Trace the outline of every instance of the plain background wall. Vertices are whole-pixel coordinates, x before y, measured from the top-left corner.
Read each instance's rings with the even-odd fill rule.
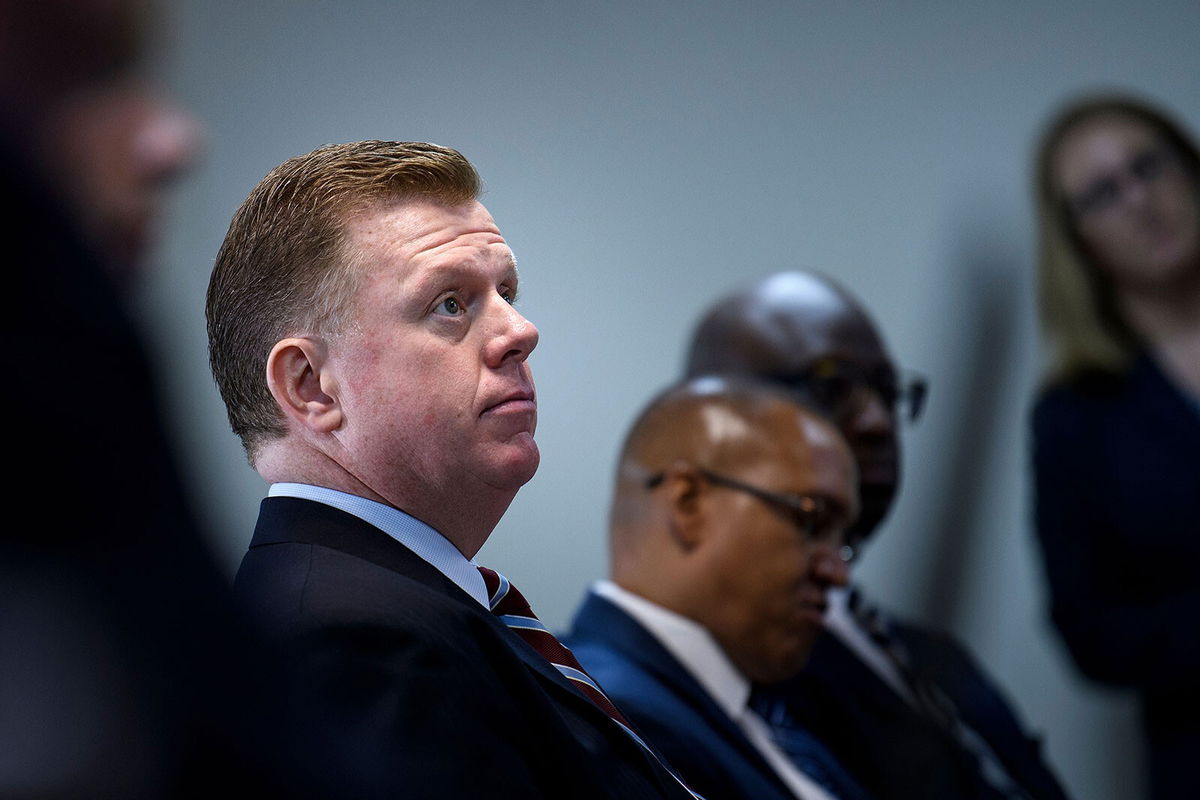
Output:
[[[457,147],[475,162],[488,186],[484,199],[520,259],[524,312],[542,331],[532,363],[539,390],[542,463],[478,558],[508,573],[552,627],[563,628],[587,583],[606,574],[605,521],[612,463],[626,425],[645,400],[678,375],[689,330],[706,304],[738,284],[784,268],[818,268],[846,283],[873,310],[898,362],[931,378],[932,392],[924,420],[904,432],[906,481],[898,503],[859,569],[859,580],[891,608],[959,633],[1010,694],[1076,796],[1100,800],[1138,797],[1141,756],[1131,698],[1077,679],[1046,621],[1041,570],[1030,525],[1027,413],[1039,370],[1028,175],[1032,139],[1057,103],[1083,88],[1129,88],[1166,103],[1195,128],[1200,3],[1080,2],[809,3],[603,2],[366,2],[189,0],[173,8],[174,47],[166,61],[169,87],[208,123],[207,161],[174,196],[159,268],[143,297],[190,476],[231,574],[249,538],[265,484],[246,466],[207,371],[202,306],[210,266],[233,211],[260,177],[278,162],[327,142],[369,138],[428,140]]]

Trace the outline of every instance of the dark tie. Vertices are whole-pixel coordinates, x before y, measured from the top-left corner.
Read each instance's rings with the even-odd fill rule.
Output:
[[[756,687],[752,691],[749,707],[767,723],[773,740],[798,769],[839,800],[868,800],[869,796],[821,742],[792,718],[784,699],[761,687]]]
[[[488,592],[491,610],[511,629],[569,680],[589,699],[625,728],[631,727],[628,721],[586,672],[571,652],[540,622],[523,596],[504,576],[489,568],[480,566],[479,571],[483,576]]]
[[[540,622],[523,596],[504,576],[489,568],[478,566],[487,588],[490,608],[512,631],[552,665],[586,697],[607,714],[680,784],[695,800],[704,800],[701,796],[692,791],[670,767],[659,760],[657,756],[633,729],[627,720],[584,669],[572,653]]]

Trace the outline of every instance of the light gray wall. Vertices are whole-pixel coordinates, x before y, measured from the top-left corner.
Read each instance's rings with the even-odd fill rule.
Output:
[[[893,608],[960,633],[1016,702],[1078,798],[1136,797],[1140,753],[1131,700],[1078,680],[1045,622],[1042,577],[1030,529],[1026,415],[1038,368],[1027,177],[1031,138],[1059,99],[1083,87],[1116,85],[1160,98],[1195,126],[1200,4],[1083,2],[808,3],[604,2],[365,2],[189,0],[178,7],[170,86],[209,124],[208,161],[175,196],[158,272],[145,297],[192,476],[231,572],[247,542],[264,485],[243,461],[205,367],[202,301],[208,270],[234,208],[269,167],[323,143],[365,138],[425,139],[457,147],[476,163],[490,188],[484,199],[521,260],[523,311],[540,326],[542,341],[531,360],[540,393],[541,470],[517,499],[479,558],[510,574],[550,625],[562,628],[586,583],[606,573],[604,534],[609,474],[618,441],[636,408],[679,372],[686,335],[703,306],[734,285],[791,266],[822,269],[855,289],[875,313],[899,362],[928,374],[934,389],[922,424],[906,432],[906,484],[898,506],[861,566],[860,579]]]

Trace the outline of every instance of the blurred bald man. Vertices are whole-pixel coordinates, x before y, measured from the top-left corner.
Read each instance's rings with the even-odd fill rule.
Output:
[[[880,798],[1064,798],[1063,789],[1041,758],[1038,742],[1025,733],[1008,703],[962,646],[946,635],[895,620],[867,604],[858,589],[832,591],[825,628],[804,671],[772,694],[829,746],[867,789]],[[899,420],[919,417],[926,389],[922,381],[902,381],[876,327],[857,299],[830,279],[801,271],[773,275],[717,300],[701,320],[693,336],[686,374],[721,373],[765,378],[822,411],[845,437],[857,460],[862,513],[847,537],[856,556],[889,512],[900,481]]]
[[[618,469],[610,523],[612,580],[595,584],[575,618],[571,644],[579,659],[655,747],[661,750],[695,790],[709,798],[848,800],[867,796],[820,744],[769,708],[756,704],[754,686],[786,679],[801,669],[821,628],[826,590],[848,580],[843,558],[844,532],[857,511],[854,461],[838,431],[773,387],[703,379],[666,391],[641,414],[625,442]]]

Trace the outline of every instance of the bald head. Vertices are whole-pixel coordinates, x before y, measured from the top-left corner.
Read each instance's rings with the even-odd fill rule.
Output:
[[[736,666],[752,680],[780,680],[801,668],[822,624],[826,588],[847,582],[847,568],[840,556],[846,528],[857,509],[854,459],[836,429],[799,405],[787,394],[771,386],[707,378],[685,384],[658,396],[639,417],[625,443],[619,467],[611,520],[613,579],[627,589],[706,627]]]
[[[879,334],[863,307],[843,288],[826,277],[804,272],[778,273],[718,300],[701,320],[693,336],[686,369],[689,377],[710,374],[754,376],[784,386],[825,414],[837,426],[853,450],[858,463],[863,511],[851,535],[861,539],[872,533],[888,512],[899,482],[899,449],[895,416],[897,375]]]

